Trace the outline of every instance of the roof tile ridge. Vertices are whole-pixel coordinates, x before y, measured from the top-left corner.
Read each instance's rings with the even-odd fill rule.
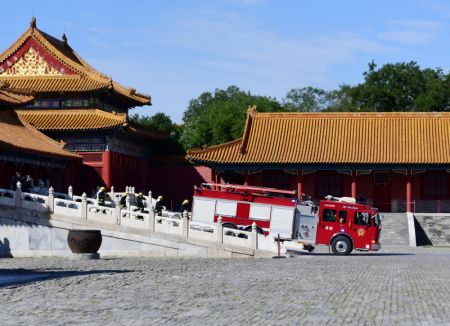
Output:
[[[186,156],[188,156],[192,154],[196,154],[224,148],[233,146],[234,145],[241,142],[243,139],[243,137],[221,144],[215,145],[209,147],[201,148],[195,148],[188,150]]]
[[[90,78],[106,83],[112,78],[100,72],[94,68],[90,65],[86,63],[86,61],[82,60],[82,64],[75,62],[71,59],[65,55],[50,42],[46,38],[46,37],[42,34],[46,32],[41,31],[37,28],[34,28],[36,32],[31,35],[33,37],[45,48],[52,54],[56,57],[61,64],[65,65],[79,73],[81,78],[86,77]],[[74,53],[73,49],[68,45],[67,45],[72,51]],[[76,58],[81,59],[77,53]],[[87,65],[82,65],[85,63]]]
[[[34,38],[39,43],[48,51],[63,65],[67,66],[74,71],[82,74],[85,73],[83,66],[75,62],[66,56],[60,51],[52,44],[46,38],[43,34],[44,32],[40,31],[37,27],[33,29],[34,32],[30,36]]]
[[[85,113],[94,113],[98,109],[86,108],[66,108],[58,109],[60,108],[56,109],[22,109],[16,110],[21,114],[33,114],[48,115],[57,113],[60,114],[64,114]]]
[[[255,119],[280,118],[317,118],[328,119],[330,118],[335,119],[339,119],[344,117],[349,118],[374,118],[378,119],[383,118],[403,118],[407,117],[418,118],[422,118],[425,116],[434,116],[436,117],[444,115],[449,115],[450,117],[450,112],[409,112],[403,111],[405,112],[260,112],[256,113],[253,117]]]
[[[81,75],[76,75],[78,74],[72,75],[67,74],[61,75],[53,75],[47,74],[49,75],[0,75],[0,80],[14,80],[27,79],[25,80],[34,79],[81,79],[86,78],[85,76]]]
[[[241,144],[240,149],[241,154],[245,154],[247,149],[247,145],[250,137],[251,130],[253,123],[253,121],[258,114],[257,110],[255,105],[253,105],[248,107],[247,114],[246,122],[245,124],[244,131]]]
[[[125,113],[114,113],[106,111],[96,108],[95,110],[97,114],[102,115],[102,116],[118,120],[119,121],[126,121],[127,119],[127,114]]]
[[[33,34],[34,30],[32,27],[29,27],[13,44],[0,54],[0,62],[2,62],[12,55],[26,42],[29,37]]]
[[[133,98],[137,100],[143,100],[141,99],[147,100],[151,100],[151,96],[136,92],[136,89],[129,87],[127,88],[119,83],[111,79],[113,88],[118,92],[126,96],[128,96]],[[142,102],[146,102],[148,101],[144,101]]]

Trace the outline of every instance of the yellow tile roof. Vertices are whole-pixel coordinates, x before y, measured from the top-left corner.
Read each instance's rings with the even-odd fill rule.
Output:
[[[364,164],[450,164],[450,113],[258,113],[249,111],[244,136],[231,142],[208,148],[188,151],[186,158],[195,164]]]
[[[122,126],[126,126],[127,122],[127,116],[125,113],[115,114],[97,109],[51,109],[47,110],[37,109],[32,109],[28,110],[18,109],[17,112],[20,118],[39,130],[53,130],[57,131],[68,130],[90,130],[107,129]]]
[[[0,80],[7,81],[11,84],[25,86],[21,88],[39,92],[66,91],[69,92],[82,92],[95,90],[101,88],[107,87],[114,93],[127,99],[133,106],[146,105],[151,105],[151,97],[137,92],[132,88],[126,88],[114,81],[109,77],[101,73],[91,66],[78,55],[68,44],[64,34],[63,40],[59,40],[39,30],[36,26],[36,21],[34,17],[28,29],[19,37],[19,39],[0,55],[0,64],[11,58],[30,38],[37,42],[59,62],[77,75],[82,78],[75,80],[66,75],[60,76],[60,78],[54,78],[54,76],[26,76],[27,81],[16,81],[16,78],[23,79],[22,77],[14,76],[0,76]],[[43,81],[43,79],[49,79],[49,81]]]
[[[52,157],[54,156],[66,159],[82,159],[77,154],[66,151],[63,149],[62,145],[48,137],[29,125],[25,122],[20,120],[13,109],[0,111],[0,149],[3,149],[28,153],[35,154],[39,154]]]
[[[3,77],[0,77],[0,81],[6,81],[11,87],[31,91],[38,93],[69,92],[85,92],[101,90],[107,90],[110,86],[109,82],[106,82],[77,75],[59,75],[55,76],[15,76],[7,78]]]
[[[26,105],[34,100],[34,96],[33,93],[13,88],[10,88],[10,85],[6,83],[0,83],[0,107],[5,107],[9,108],[12,106]]]

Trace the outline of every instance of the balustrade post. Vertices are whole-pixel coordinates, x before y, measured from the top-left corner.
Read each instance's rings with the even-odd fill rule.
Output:
[[[119,204],[116,204],[114,208],[115,220],[116,218],[116,224],[120,225],[121,223],[121,208]]]
[[[150,211],[148,212],[153,211],[152,195],[152,191],[149,191],[148,194],[147,209]]]
[[[132,195],[131,201],[134,205],[136,202],[135,187],[131,187],[131,191]]]
[[[54,213],[54,188],[52,187],[49,188],[48,201],[48,207],[50,212],[53,213]]]
[[[126,204],[127,210],[130,210],[131,203],[130,200],[130,193],[128,193],[128,195],[126,197]]]
[[[15,198],[15,206],[16,208],[20,208],[21,206],[22,195],[22,191],[21,186],[22,188],[20,181],[18,181],[16,185]]]
[[[183,215],[182,220],[182,235],[187,238],[188,238],[189,234],[189,219],[188,212],[189,211],[185,210],[182,215]]]
[[[73,187],[70,185],[68,188],[68,198],[69,200],[73,200]]]
[[[87,219],[88,218],[87,209],[87,195],[84,191],[82,195],[81,208],[81,218]]]
[[[255,222],[252,223],[252,229],[251,227],[252,232],[251,237],[252,241],[251,242],[251,248],[256,250],[257,248],[258,250],[258,237],[257,226]]]
[[[217,242],[219,243],[223,243],[223,231],[222,218],[220,215],[217,220],[216,227],[217,225]]]
[[[149,226],[150,232],[154,232],[155,230],[155,215],[153,210],[149,210]]]
[[[111,186],[110,191],[110,197],[112,202],[116,204],[115,196],[114,187],[115,186]]]

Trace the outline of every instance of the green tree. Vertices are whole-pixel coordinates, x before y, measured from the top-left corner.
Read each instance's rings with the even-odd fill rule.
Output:
[[[165,141],[160,142],[153,147],[155,154],[183,154],[184,150],[179,142],[180,135],[183,128],[173,122],[169,116],[161,112],[158,112],[151,116],[147,116],[136,114],[130,115],[130,121],[148,127],[165,132],[169,135],[169,139]]]
[[[203,93],[197,98],[191,100],[188,107],[183,116],[184,127],[180,138],[180,142],[186,150],[200,147],[204,145],[210,146],[230,141],[238,138],[242,136],[245,123],[247,110],[250,105],[256,105],[259,112],[271,112],[282,111],[283,109],[279,102],[274,99],[269,97],[252,95],[250,92],[246,92],[235,86],[231,86],[224,90],[216,89],[213,93],[207,92]]]
[[[353,105],[363,111],[393,112],[404,111],[447,111],[449,107],[448,99],[449,89],[448,75],[444,74],[441,69],[426,69],[422,70],[418,64],[413,61],[406,63],[385,64],[378,70],[377,65],[372,61],[369,65],[368,71],[364,72],[365,81],[349,90]]]
[[[309,86],[310,87],[297,88],[290,90],[287,94],[283,100],[283,106],[285,110],[292,112],[316,112],[324,110],[328,108],[333,105],[336,101],[337,92],[336,94],[335,91],[327,91],[322,89]]]

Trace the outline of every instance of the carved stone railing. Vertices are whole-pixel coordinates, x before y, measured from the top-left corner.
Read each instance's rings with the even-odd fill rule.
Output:
[[[13,191],[8,190],[4,189],[0,189],[0,205],[11,206],[15,206],[15,192]]]
[[[142,212],[129,203],[131,199],[127,199],[127,208],[121,208],[118,204],[121,198],[112,192],[108,195],[115,200],[111,202],[107,202],[107,206],[99,206],[95,199],[89,198],[84,192],[82,196],[74,195],[71,186],[66,196],[58,196],[50,186],[48,196],[31,193],[22,193],[20,182],[15,191],[0,189],[0,205],[7,206],[39,212],[48,212],[52,215],[98,222],[105,224],[120,225],[124,227],[140,230],[147,230],[150,234],[154,232],[164,234],[181,237],[186,239],[197,240],[210,243],[214,246],[225,247],[229,246],[249,248],[255,250],[276,251],[276,245],[273,238],[258,233],[254,222],[251,232],[222,227],[222,218],[218,217],[218,222],[213,225],[191,222],[187,211],[182,214],[167,211],[163,211],[162,216],[156,216],[153,211],[151,192],[147,198],[149,206]],[[131,186],[127,191],[129,196],[135,192]]]

